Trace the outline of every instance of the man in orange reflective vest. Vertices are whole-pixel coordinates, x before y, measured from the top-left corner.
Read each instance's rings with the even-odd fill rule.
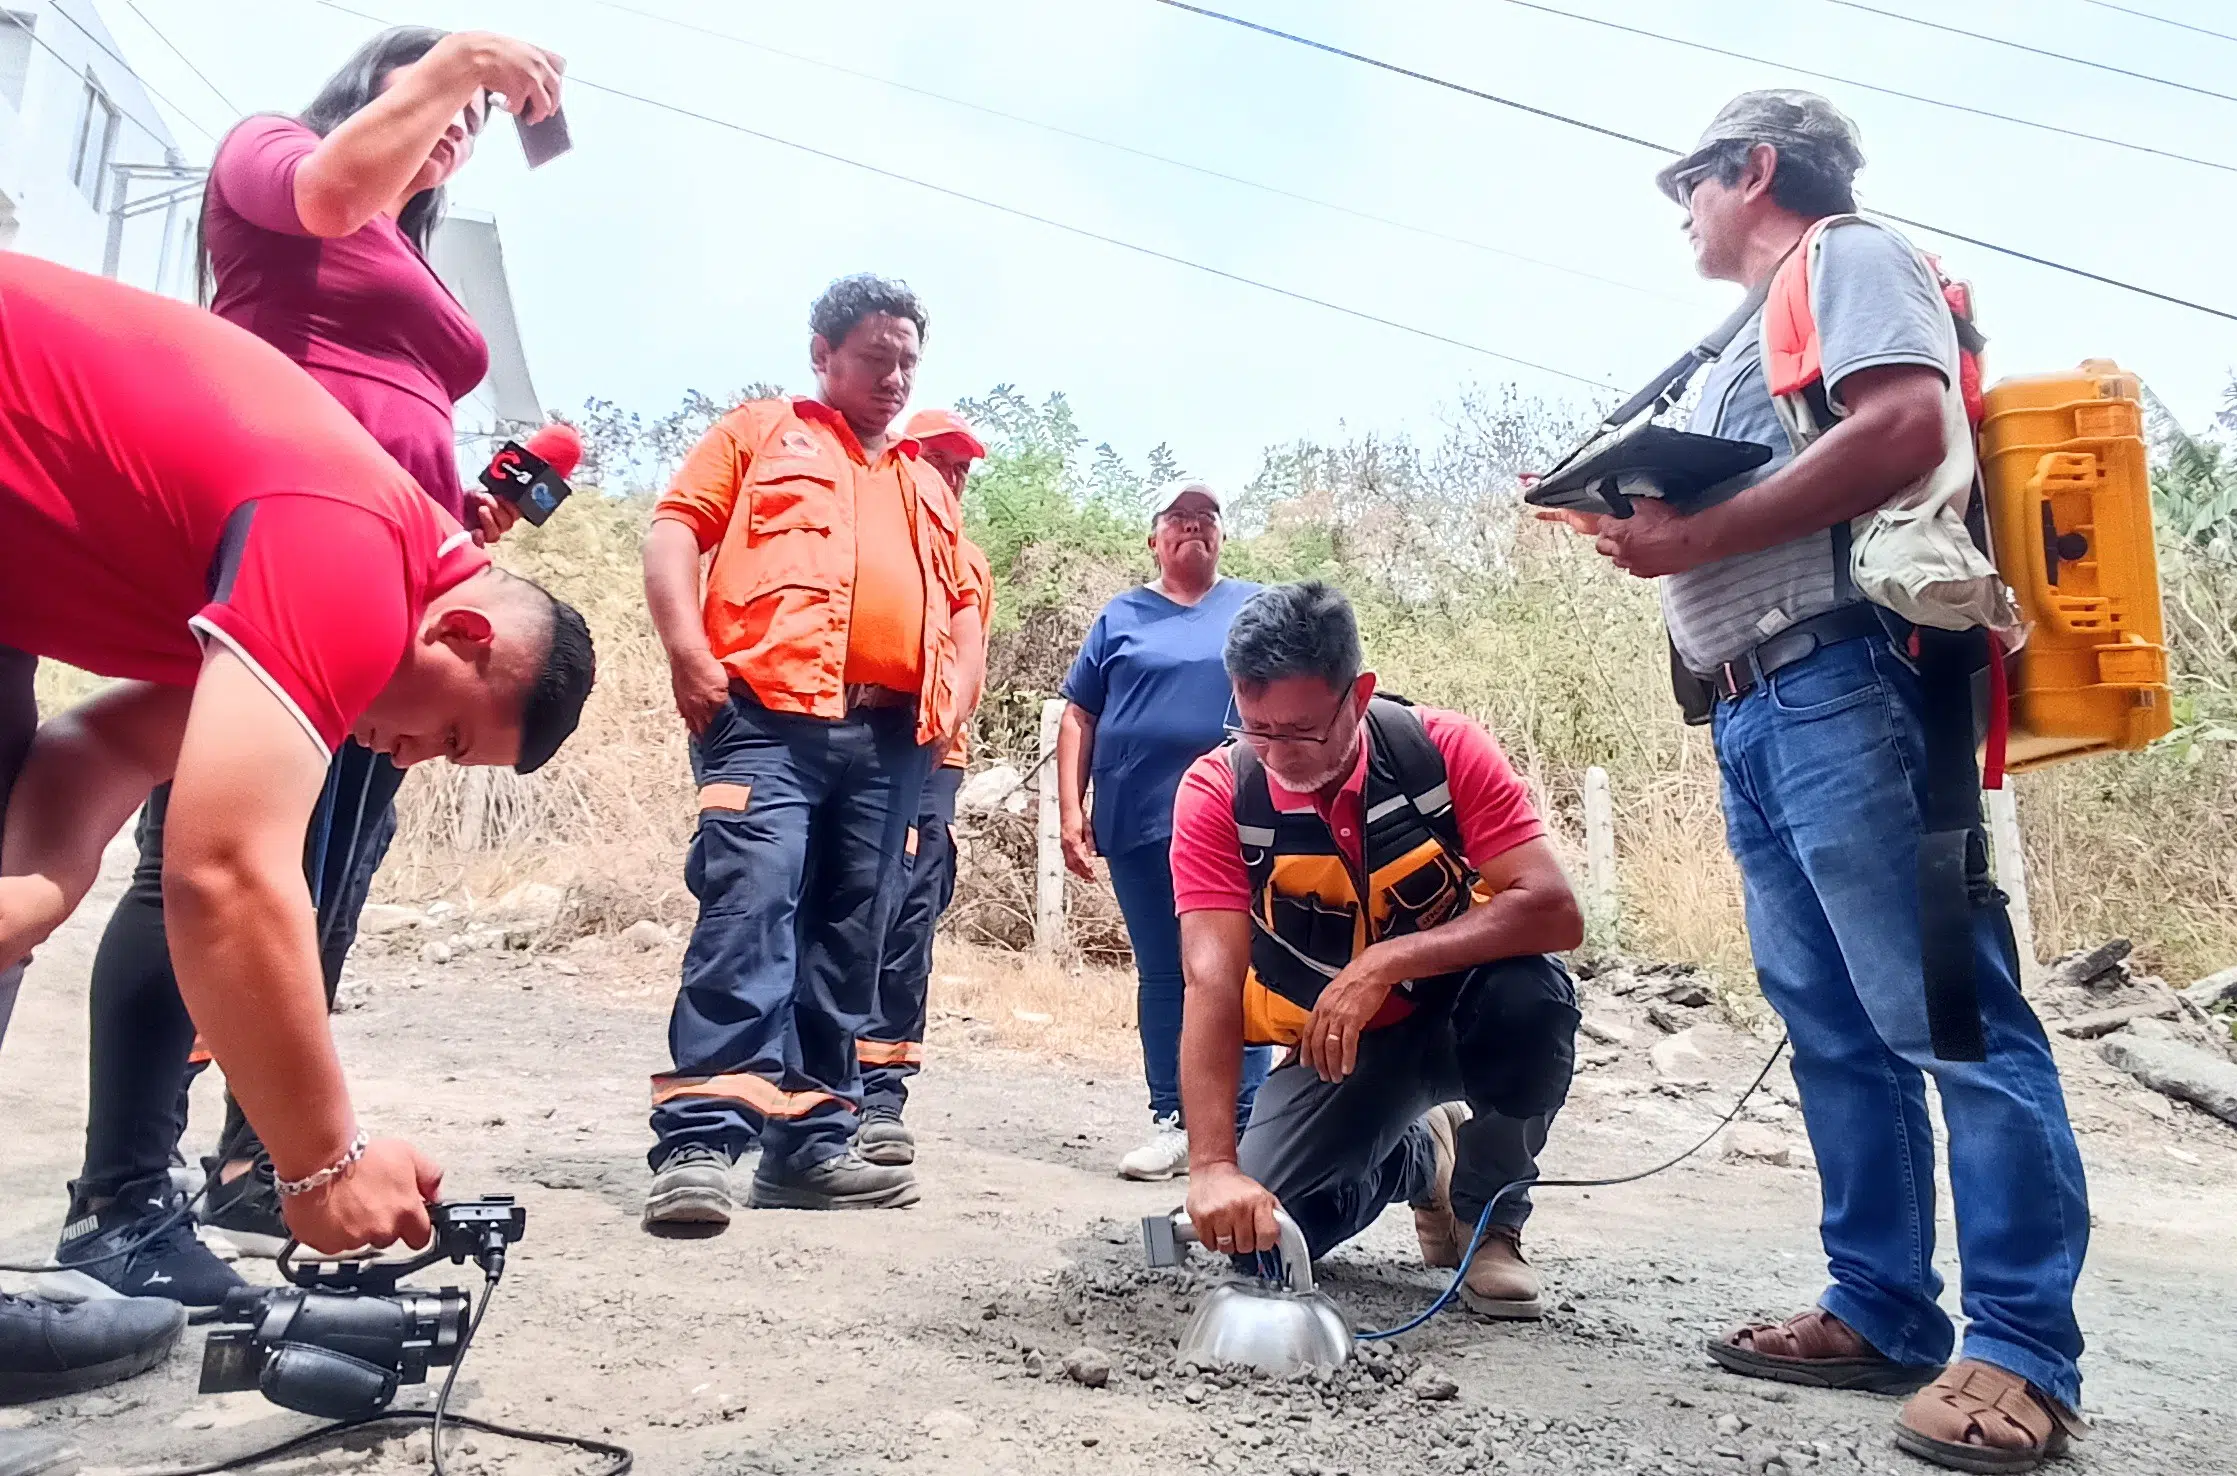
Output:
[[[900,284],[862,275],[835,282],[811,309],[817,396],[749,402],[720,419],[688,456],[656,510],[643,553],[648,604],[670,662],[677,708],[690,729],[700,815],[685,874],[700,906],[669,1031],[673,1068],[654,1077],[647,1229],[728,1223],[731,1165],[756,1143],[763,1149],[748,1201],[754,1207],[833,1209],[907,1206],[918,1197],[909,1167],[868,1163],[852,1148],[861,1091],[855,1044],[872,1007],[885,929],[900,895],[905,844],[928,771],[982,677],[983,640],[973,579],[958,561],[959,504],[910,439],[890,434],[912,388],[928,318],[916,295]]]
[[[968,757],[967,726],[982,693],[976,689],[963,695],[955,738],[925,784],[908,849],[906,886],[887,934],[871,1018],[855,1044],[863,1078],[863,1114],[856,1142],[861,1157],[875,1165],[909,1165],[915,1161],[914,1135],[903,1121],[909,1081],[922,1067],[934,930],[955,894],[957,860],[952,829]],[[905,433],[920,445],[921,455],[960,500],[973,463],[988,453],[969,425],[950,410],[928,409],[911,417]],[[979,597],[977,609],[982,635],[992,623],[993,579],[984,554],[971,540],[962,537],[957,544],[968,582]]]
[[[1710,369],[1690,430],[1769,446],[1772,459],[1687,516],[1646,498],[1629,520],[1570,515],[1618,567],[1657,581],[1677,663],[1694,678],[1721,764],[1728,841],[1744,878],[1751,946],[1762,989],[1789,1027],[1802,1108],[1819,1164],[1831,1284],[1814,1307],[1782,1322],[1747,1326],[1709,1343],[1709,1356],[1739,1374],[1815,1386],[1915,1393],[1898,1418],[1897,1443],[1918,1457],[1961,1470],[2028,1471],[2077,1433],[2082,1339],[2072,1303],[2090,1226],[2083,1172],[2045,1033],[2019,991],[2016,953],[1977,840],[1970,861],[1978,887],[1929,896],[1918,861],[1946,827],[1944,705],[1927,705],[1937,633],[1994,623],[2001,586],[1976,550],[1932,531],[1961,525],[1975,476],[1958,330],[1932,264],[1890,228],[1856,217],[1852,181],[1863,160],[1854,126],[1821,96],[1760,91],[1737,97],[1657,183],[1681,208],[1701,273],[1765,292],[1765,306]],[[1927,942],[1953,897],[1955,947],[1978,996],[1965,1010],[1977,1059],[1947,1059],[1928,1005]],[[1923,1085],[1933,1075],[1944,1113],[1968,1327],[1958,1350],[1935,1267],[1934,1138]],[[1960,830],[1977,836],[1978,809],[1969,738],[1958,740]]]

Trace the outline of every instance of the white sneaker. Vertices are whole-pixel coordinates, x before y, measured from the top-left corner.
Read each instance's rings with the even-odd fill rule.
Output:
[[[1140,1181],[1160,1181],[1188,1173],[1188,1140],[1178,1113],[1154,1117],[1152,1135],[1144,1144],[1125,1155],[1120,1162],[1118,1173],[1123,1178]]]

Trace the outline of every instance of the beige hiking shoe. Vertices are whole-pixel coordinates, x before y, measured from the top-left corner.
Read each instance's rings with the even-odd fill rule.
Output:
[[[1451,1205],[1450,1188],[1456,1160],[1456,1128],[1470,1116],[1467,1105],[1455,1102],[1435,1106],[1421,1119],[1435,1144],[1435,1167],[1430,1188],[1425,1195],[1411,1203],[1417,1235],[1425,1265],[1439,1269],[1458,1269],[1470,1229],[1459,1224]]]
[[[1495,1224],[1486,1227],[1484,1239],[1471,1259],[1461,1286],[1462,1304],[1484,1316],[1506,1320],[1537,1320],[1543,1316],[1542,1280],[1524,1257],[1519,1229]]]

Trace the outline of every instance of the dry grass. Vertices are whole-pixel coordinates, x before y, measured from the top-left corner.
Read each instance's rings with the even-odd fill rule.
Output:
[[[1387,687],[1485,720],[1537,794],[1571,863],[1581,854],[1581,775],[1589,764],[1609,768],[1616,798],[1621,914],[1613,944],[1634,955],[1704,963],[1737,995],[1751,986],[1737,874],[1723,846],[1715,763],[1703,732],[1679,725],[1667,693],[1661,632],[1652,594],[1546,528],[1522,525],[1497,576],[1436,598],[1403,602],[1356,586],[1369,650]],[[410,781],[402,831],[381,885],[390,896],[492,895],[529,878],[569,888],[565,933],[609,933],[641,917],[687,923],[693,906],[680,881],[692,812],[685,744],[639,594],[636,551],[647,509],[642,503],[582,496],[554,524],[508,539],[504,558],[582,605],[599,635],[601,677],[581,734],[543,774],[527,779],[429,769]],[[2039,951],[2046,956],[2118,933],[2134,938],[2144,962],[2181,982],[2237,959],[2237,743],[2201,719],[2186,744],[2072,765],[2019,782]],[[999,684],[980,726],[977,760],[1033,763],[1038,704],[1054,687],[1099,602],[1135,574],[1029,550],[1020,576],[1038,588],[1006,591],[992,667]],[[1033,824],[1030,817],[993,815],[967,823],[961,886],[947,936],[995,959],[1031,941]],[[2190,706],[2227,711],[2237,660],[2237,570],[2171,558],[2169,616]],[[1069,1022],[1095,996],[1022,961],[1013,979],[991,964],[982,983],[990,1022],[1015,1008]],[[1072,957],[1103,965],[1125,961],[1124,934],[1108,889],[1068,880]],[[460,821],[479,804],[485,816],[478,845],[460,846]]]

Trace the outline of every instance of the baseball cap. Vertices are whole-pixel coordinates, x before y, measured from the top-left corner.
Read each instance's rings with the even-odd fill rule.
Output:
[[[1791,89],[1769,89],[1745,92],[1731,100],[1717,114],[1692,151],[1657,173],[1656,184],[1661,193],[1683,206],[1691,189],[1680,186],[1721,144],[1736,142],[1769,144],[1779,149],[1806,153],[1852,177],[1865,164],[1859,133],[1854,123],[1827,99],[1815,93]]]
[[[966,421],[950,410],[940,409],[925,409],[912,416],[905,427],[904,436],[922,443],[949,437],[958,438],[973,459],[987,457],[987,449]]]
[[[1207,482],[1192,478],[1180,478],[1169,482],[1159,489],[1152,501],[1150,512],[1152,521],[1170,510],[1183,496],[1193,493],[1201,495],[1211,503],[1215,513],[1224,515],[1224,500]]]

